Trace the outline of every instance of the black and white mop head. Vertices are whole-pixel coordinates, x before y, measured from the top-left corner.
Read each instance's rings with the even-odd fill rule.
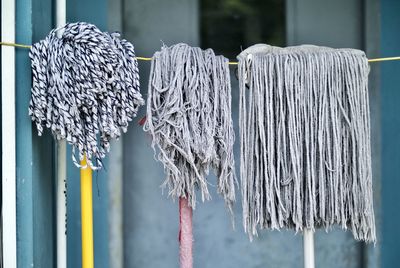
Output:
[[[350,229],[356,239],[372,242],[376,239],[373,205],[371,169],[370,125],[368,91],[369,64],[363,51],[352,49],[336,49],[306,45],[295,47],[282,48],[265,45],[255,45],[242,52],[239,56],[240,108],[241,178],[243,202],[244,227],[251,237],[257,234],[257,227],[275,229],[292,228],[298,231],[308,228],[313,229],[321,227],[327,230],[338,224],[344,229]]]
[[[196,188],[200,189],[202,200],[209,199],[208,182],[206,178],[210,167],[214,168],[217,178],[217,190],[222,195],[230,210],[235,199],[235,180],[233,149],[234,133],[231,116],[231,90],[228,60],[222,56],[216,56],[211,49],[203,50],[183,44],[178,44],[170,47],[163,46],[161,51],[155,53],[152,60],[147,103],[147,114],[144,129],[150,133],[153,139],[152,144],[154,150],[158,149],[158,158],[163,164],[167,177],[163,186],[169,185],[169,194],[173,197],[182,197],[187,198],[190,206],[194,208],[196,203]]]
[[[128,123],[136,116],[138,108],[145,103],[140,93],[138,67],[133,45],[120,37],[118,33],[101,32],[94,24],[80,23],[68,23],[63,27],[51,31],[45,39],[33,45],[30,52],[33,77],[29,114],[36,125],[40,136],[44,127],[50,129],[57,140],[65,139],[72,147],[74,152],[78,148],[80,161],[86,155],[89,166],[94,169],[102,167],[102,160],[109,150],[111,138],[120,138],[121,132],[127,132]],[[73,152],[74,164],[79,165]],[[57,36],[58,31],[61,31],[61,37]]]

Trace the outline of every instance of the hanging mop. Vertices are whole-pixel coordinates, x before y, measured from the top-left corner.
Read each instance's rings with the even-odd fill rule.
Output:
[[[211,49],[203,50],[183,44],[179,44],[169,47],[163,46],[160,52],[155,53],[152,60],[148,92],[146,121],[143,129],[152,135],[152,146],[157,154],[159,161],[163,163],[167,178],[162,186],[169,188],[169,195],[175,198],[179,198],[180,216],[180,259],[181,267],[192,267],[192,210],[196,205],[196,189],[200,191],[202,201],[210,199],[208,188],[207,176],[210,168],[213,168],[217,177],[217,190],[223,197],[229,210],[232,211],[232,205],[235,200],[234,184],[235,180],[233,150],[234,134],[231,116],[231,96],[230,77],[227,59],[222,56],[216,56]]]
[[[257,234],[257,228],[281,229],[290,228],[299,231],[306,229],[324,228],[328,230],[337,225],[344,229],[350,229],[355,239],[370,242],[376,242],[372,192],[370,131],[368,93],[368,80],[369,66],[364,52],[354,49],[335,49],[308,45],[282,48],[259,44],[244,50],[239,56],[240,108],[240,134],[241,156],[240,174],[243,198],[243,214],[244,228],[251,237]]]
[[[82,265],[86,268],[93,267],[92,195],[92,169],[99,169],[103,166],[102,160],[110,148],[110,139],[118,139],[122,133],[127,131],[128,124],[136,115],[139,107],[144,104],[139,89],[138,65],[135,56],[133,45],[120,37],[119,33],[111,33],[101,32],[95,25],[80,22],[67,24],[63,27],[51,31],[45,39],[33,45],[30,52],[33,78],[29,114],[37,127],[39,136],[43,133],[44,127],[50,129],[56,140],[65,139],[72,147],[73,152],[72,157],[74,164],[81,169],[82,240]],[[58,31],[62,32],[61,37],[56,36]],[[77,161],[76,153],[80,162]]]

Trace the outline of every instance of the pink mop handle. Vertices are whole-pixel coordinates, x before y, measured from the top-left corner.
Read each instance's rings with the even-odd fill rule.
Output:
[[[180,268],[193,268],[193,244],[192,221],[192,208],[188,204],[188,200],[185,198],[179,198],[179,213],[180,219],[179,232],[180,254]]]

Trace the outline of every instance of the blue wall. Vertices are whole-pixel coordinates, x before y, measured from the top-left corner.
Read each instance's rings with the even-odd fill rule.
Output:
[[[16,49],[17,129],[17,231],[18,267],[55,267],[54,176],[54,142],[49,133],[39,138],[29,118],[27,111],[31,82],[28,49]],[[400,193],[400,129],[400,62],[381,62],[381,80],[382,168],[382,229],[381,267],[398,267],[398,250],[400,246]],[[162,179],[159,163],[149,162],[157,176],[143,180],[144,176],[131,176],[131,169],[142,168],[143,175],[150,174],[148,169],[128,161],[129,166],[125,167],[125,174],[132,183],[127,183],[132,187],[125,189],[125,194],[132,190],[131,199],[125,199],[125,211],[134,210],[127,217],[132,226],[125,230],[128,235],[125,251],[126,263],[146,265],[145,255],[139,256],[143,249],[137,241],[147,238],[141,232],[149,228],[145,220],[137,221],[137,216],[149,216],[146,211],[135,212],[133,204],[135,190],[141,192],[134,185],[151,181],[151,189],[164,206],[166,212],[153,209],[165,217],[166,221],[176,223],[176,205],[163,197],[159,197],[158,186]],[[54,25],[53,17],[54,9],[52,0],[16,0],[16,22],[17,42],[30,44],[43,38]],[[289,252],[295,247],[297,254],[291,259],[301,263],[301,240],[299,236],[292,237],[292,233],[262,232],[264,238],[249,244],[245,235],[235,238],[241,252],[254,253],[246,254],[247,258],[272,263],[275,257],[277,262],[288,261],[287,256],[283,261],[281,255],[273,252],[282,251]],[[109,259],[108,248],[107,211],[108,203],[106,174],[104,170],[94,175],[94,213],[95,267],[108,267]],[[80,193],[79,171],[69,160],[68,167],[68,267],[81,267]],[[398,32],[400,24],[400,0],[381,0],[381,56],[394,56],[400,54],[400,36]],[[95,24],[106,31],[107,13],[107,1],[83,0],[68,0],[68,22],[87,21]],[[342,251],[344,255],[362,257],[351,240],[347,246],[327,244],[333,241],[332,237],[345,234],[341,232],[326,234],[322,232],[317,235],[317,260],[329,262],[333,255],[331,250]],[[220,213],[219,224],[213,233],[198,225],[195,231],[198,238],[202,237],[196,244],[199,254],[218,254],[203,242],[218,235],[218,230],[227,230],[225,239],[228,245],[232,245],[232,234],[226,214]],[[215,201],[199,206],[196,222],[203,222],[206,218],[216,217],[209,208],[216,205],[215,211],[225,211],[215,194]],[[152,162],[152,152],[144,145],[137,145],[137,137],[145,138],[141,130],[132,124],[136,130],[131,130],[126,146],[141,150],[144,146]],[[159,222],[161,231],[172,237],[172,245],[167,245],[176,253],[176,236],[177,226]],[[221,260],[234,257],[231,261],[237,264],[244,260],[238,250],[226,251],[231,255],[213,257]],[[156,50],[139,43],[140,38],[132,34],[128,40],[138,41],[138,51],[145,56]],[[176,255],[168,256],[161,250],[158,258],[161,264],[167,257],[172,263],[177,259]],[[326,255],[323,254],[322,244],[330,248]],[[271,243],[273,239],[287,242],[283,244]],[[208,261],[199,255],[197,261],[203,263]],[[125,150],[126,160],[131,154],[131,150]],[[143,69],[148,70],[149,66],[145,64]],[[281,249],[271,250],[280,245]],[[239,226],[235,236],[241,231]],[[146,72],[141,76],[147,79]],[[130,32],[136,31],[133,26]],[[238,207],[237,214],[241,213]],[[349,252],[348,248],[355,249]],[[149,247],[154,247],[150,242]]]
[[[162,165],[154,160],[154,153],[150,147],[151,139],[135,124],[131,124],[128,132],[124,137],[124,259],[126,267],[178,267],[178,214],[177,203],[167,198],[167,190],[163,196],[160,186],[165,177]],[[293,231],[261,231],[260,236],[250,243],[243,231],[241,214],[242,210],[239,189],[237,193],[237,201],[234,208],[236,219],[236,230],[232,230],[227,212],[221,199],[217,194],[214,187],[210,186],[210,190],[213,197],[212,201],[198,204],[194,216],[194,263],[196,267],[302,267],[303,257],[302,234],[295,235]],[[200,45],[198,24],[200,0],[183,1],[179,0],[170,1],[154,0],[143,1],[139,0],[124,1],[123,12],[124,20],[124,34],[135,46],[137,55],[151,56],[154,52],[160,49],[162,39],[168,46],[178,42],[187,42],[192,45]],[[350,47],[361,48],[364,42],[362,38],[363,26],[361,18],[363,8],[359,0],[322,1],[318,0],[285,0],[288,9],[287,24],[293,36],[289,35],[290,45],[307,43],[339,47]],[[351,233],[336,228],[327,234],[324,230],[318,230],[315,237],[316,259],[316,267],[376,267],[364,260],[366,251],[363,243],[355,241]],[[238,122],[238,83],[231,68],[233,120],[236,132],[235,155],[237,168],[239,163]],[[147,85],[150,66],[149,62],[139,62],[142,93],[146,96]],[[138,119],[143,116],[144,109],[141,109]],[[374,248],[370,251],[376,252],[379,248]],[[215,185],[214,177],[210,183]]]
[[[28,267],[29,264],[34,263],[33,256],[33,187],[32,183],[33,181],[31,164],[32,162],[32,126],[27,111],[30,95],[30,89],[31,83],[30,78],[30,63],[28,55],[28,50],[16,49],[16,139],[17,183],[16,187],[17,195],[17,263],[18,267]],[[18,0],[16,3],[16,42],[32,44],[32,0]]]
[[[69,147],[67,154],[68,163],[67,180],[67,233],[68,267],[71,268],[81,267],[81,221],[80,198],[80,182],[79,169],[75,167],[71,160],[71,151]],[[108,200],[108,194],[106,176],[106,169],[98,172],[93,172],[93,206],[94,234],[95,268],[105,268],[109,267],[108,239],[108,220],[107,216]],[[105,32],[107,29],[107,0],[67,0],[67,22],[73,22],[82,21],[92,23]]]
[[[55,251],[54,190],[53,139],[47,131],[42,137],[38,137],[36,127],[32,125],[28,112],[28,105],[30,97],[31,77],[31,69],[28,49],[16,49],[16,128],[17,176],[16,180],[17,194],[17,266],[22,268],[29,267],[52,267],[55,263]],[[31,44],[45,37],[52,26],[52,0],[16,0],[16,43]]]
[[[381,63],[381,75],[382,127],[382,212],[383,216],[382,223],[382,267],[398,267],[400,242],[400,230],[399,226],[400,216],[400,196],[399,192],[400,186],[400,62],[396,61]],[[400,23],[400,18],[399,14],[400,6],[400,1],[394,0],[381,0],[381,56],[398,56],[400,53],[400,37],[399,33]]]
[[[16,49],[16,126],[17,176],[16,180],[17,200],[17,261],[18,267],[55,267],[56,259],[55,180],[55,152],[54,141],[48,130],[39,138],[28,114],[28,105],[30,97],[31,77],[31,69],[28,49]],[[54,26],[55,7],[54,0],[16,0],[16,43],[31,44],[44,38]],[[68,237],[68,267],[81,267],[80,194],[79,171],[70,160],[68,166],[68,207],[67,211],[68,217],[67,227]],[[107,185],[105,179],[105,171],[94,173],[94,228],[95,250],[95,267],[108,267],[107,192]],[[68,21],[87,21],[95,24],[103,30],[106,30],[107,12],[107,4],[105,0],[97,1],[93,0],[85,1],[72,0],[67,2],[68,12],[67,17]],[[67,159],[70,159],[71,152],[69,150]]]
[[[56,260],[56,238],[55,209],[56,205],[55,196],[55,161],[54,140],[50,131],[46,131],[40,138],[37,134],[35,125],[32,138],[33,148],[33,197],[34,202],[33,213],[33,241],[34,239],[33,248],[35,267],[50,267],[55,266]],[[33,42],[36,42],[44,38],[53,27],[54,22],[52,16],[47,15],[52,13],[53,7],[53,0],[34,0],[32,7]],[[27,114],[27,108],[24,107],[25,114]]]

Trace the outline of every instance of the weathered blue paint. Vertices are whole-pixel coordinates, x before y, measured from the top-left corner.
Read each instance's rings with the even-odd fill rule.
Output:
[[[382,267],[397,267],[398,263],[400,242],[400,230],[399,226],[400,214],[400,197],[399,193],[400,185],[400,88],[400,61],[389,62],[381,63],[381,71],[382,131],[382,237]],[[400,1],[394,0],[381,0],[381,56],[397,56],[400,52],[400,36],[397,32],[400,27],[400,17],[398,13],[400,9]]]
[[[55,156],[53,143],[51,134],[47,133],[41,137],[37,137],[35,132],[33,135],[33,177],[33,241],[34,267],[54,267],[56,258],[56,232],[55,209],[56,201],[54,191],[55,184],[54,167],[55,166],[54,159]]]
[[[19,268],[30,267],[34,264],[33,239],[33,190],[32,159],[33,155],[32,148],[32,124],[27,112],[31,82],[31,75],[30,62],[27,49],[16,49],[16,141],[17,183],[16,187],[17,195],[17,265]],[[16,43],[32,44],[32,0],[16,0]]]
[[[55,192],[55,160],[54,141],[50,131],[47,130],[42,137],[38,137],[35,125],[32,132],[33,156],[32,174],[33,182],[33,243],[34,267],[55,267],[56,259],[56,232],[55,209],[56,205]],[[33,0],[32,9],[32,24],[33,30],[32,37],[32,41],[36,42],[44,38],[53,27],[53,0]],[[25,114],[27,110],[25,106]]]
[[[67,182],[67,252],[67,263],[69,268],[81,267],[81,220],[80,197],[80,180],[79,169],[74,166],[72,161],[68,161]],[[108,222],[107,213],[108,203],[106,175],[105,171],[101,171],[97,172],[93,172],[93,212],[94,234],[94,250],[95,268],[108,268],[109,259],[108,246]],[[66,156],[70,156],[71,150],[69,149]]]
[[[101,0],[97,1],[95,0],[67,0],[67,22],[75,22],[82,21],[94,24],[102,30],[107,30],[107,0]]]
[[[70,145],[67,154],[68,163],[67,178],[67,233],[68,267],[72,268],[81,267],[81,222],[79,169],[74,166],[71,160],[71,154]],[[108,237],[108,220],[107,216],[108,200],[108,196],[106,176],[106,169],[98,172],[93,172],[93,206],[94,228],[94,256],[96,268],[109,268]],[[94,0],[69,0],[67,3],[67,22],[85,21],[94,24],[102,30],[107,30],[107,0],[102,0],[98,1]],[[107,161],[104,162],[105,166],[107,166]]]
[[[54,155],[51,135],[47,131],[42,137],[38,137],[36,129],[32,125],[28,112],[28,106],[30,97],[31,77],[30,60],[28,56],[29,50],[25,49],[16,49],[16,120],[17,184],[17,265],[22,268],[29,267],[53,267],[55,262],[55,244],[54,232],[55,228],[54,213],[54,200],[53,159]],[[52,0],[16,0],[16,43],[30,44],[44,37],[52,27]]]

